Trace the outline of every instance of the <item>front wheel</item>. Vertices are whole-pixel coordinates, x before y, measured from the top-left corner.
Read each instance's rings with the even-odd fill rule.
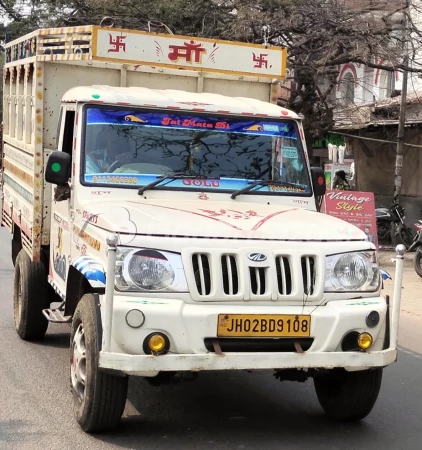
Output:
[[[422,249],[419,248],[416,252],[414,259],[414,269],[418,276],[422,278]]]
[[[321,376],[315,377],[314,382],[317,396],[321,406],[327,415],[333,419],[343,421],[359,421],[366,417],[371,411],[378,397],[381,385],[383,368],[377,368],[375,369],[352,372],[348,372],[342,369],[338,370],[334,370]]]
[[[405,225],[401,224],[398,229],[398,242],[402,244],[407,248],[409,248],[412,243],[413,239],[412,233],[410,229],[410,228]]]
[[[96,432],[108,430],[118,425],[123,414],[126,401],[128,386],[128,377],[119,377],[102,372],[99,368],[99,353],[101,344],[99,336],[98,324],[100,323],[99,311],[96,307],[94,294],[85,294],[80,301],[74,314],[71,330],[71,346],[70,353],[71,375],[71,388],[73,396],[74,413],[77,421],[83,430],[87,432]]]

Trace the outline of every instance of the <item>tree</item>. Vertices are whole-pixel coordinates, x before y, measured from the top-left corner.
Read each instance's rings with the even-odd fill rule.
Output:
[[[418,26],[408,12],[409,5],[418,9],[422,0],[373,1],[365,0],[145,0],[119,0],[44,0],[30,4],[37,4],[38,22],[46,26],[66,26],[99,23],[106,16],[111,18],[116,26],[139,29],[165,30],[164,24],[177,34],[182,34],[284,46],[288,48],[288,63],[290,71],[291,94],[285,106],[305,116],[305,130],[308,143],[333,127],[333,108],[332,95],[337,87],[340,66],[349,63],[359,63],[369,67],[392,71],[407,69],[411,72],[421,72],[422,68],[417,55],[422,39]],[[22,23],[22,16],[13,16],[0,0],[0,6],[16,24]],[[403,64],[404,50],[407,44],[412,48],[409,65]],[[406,22],[407,32],[403,31]]]

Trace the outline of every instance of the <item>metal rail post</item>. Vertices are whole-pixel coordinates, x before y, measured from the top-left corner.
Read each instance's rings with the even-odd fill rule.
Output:
[[[404,260],[404,255],[406,251],[406,247],[401,244],[396,246],[396,267],[394,285],[393,303],[392,308],[391,327],[391,331],[390,348],[396,349],[397,347],[400,314],[401,297],[402,283]]]
[[[107,252],[108,257],[106,279],[105,304],[103,330],[103,336],[102,351],[109,352],[111,348],[112,321],[113,313],[114,286],[115,282],[115,275],[116,255],[118,239],[118,235],[111,235],[107,237],[106,242],[108,247]]]

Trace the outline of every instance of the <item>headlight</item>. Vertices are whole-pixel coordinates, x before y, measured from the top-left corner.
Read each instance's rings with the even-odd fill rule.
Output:
[[[379,288],[381,279],[378,264],[378,258],[376,252],[370,251],[366,252],[355,252],[326,256],[326,269],[325,292],[376,292]]]
[[[155,292],[159,291],[172,292],[188,292],[188,290],[180,254],[149,249],[139,249],[119,247],[117,250],[116,261],[116,273],[115,280],[116,288],[121,291],[138,291]]]

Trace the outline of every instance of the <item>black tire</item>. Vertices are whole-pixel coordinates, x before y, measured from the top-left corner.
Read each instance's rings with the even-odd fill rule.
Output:
[[[414,269],[418,276],[422,278],[422,250],[419,248],[416,252],[414,259]]]
[[[348,372],[344,370],[334,370],[329,373],[314,378],[314,383],[318,399],[321,406],[327,415],[333,419],[346,422],[363,420],[371,411],[378,397],[381,385],[383,368],[377,368],[372,370],[366,370],[354,372]]]
[[[70,353],[71,375],[70,383],[73,397],[74,412],[76,420],[82,429],[87,432],[98,432],[108,430],[118,425],[123,414],[127,397],[128,383],[128,377],[115,376],[100,371],[98,366],[101,334],[98,327],[100,323],[99,312],[96,308],[94,294],[85,294],[79,302],[74,314],[71,329],[71,344]],[[85,374],[85,381],[81,382],[82,378],[74,374]],[[81,344],[77,344],[78,337]],[[78,359],[78,354],[83,356]]]
[[[41,262],[32,262],[25,250],[21,250],[16,259],[14,279],[14,315],[15,327],[18,334],[23,340],[41,340],[44,336],[48,327],[48,322],[41,311],[49,307],[48,287],[47,276],[44,266]]]
[[[390,238],[392,246],[394,247],[400,243],[399,240],[399,235],[395,233],[398,232],[396,223],[395,222],[391,222],[390,229]]]
[[[398,234],[398,242],[401,244],[405,245],[406,248],[409,248],[413,241],[413,237],[411,231],[408,227],[404,225],[400,225],[399,227]]]

